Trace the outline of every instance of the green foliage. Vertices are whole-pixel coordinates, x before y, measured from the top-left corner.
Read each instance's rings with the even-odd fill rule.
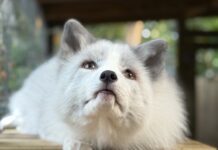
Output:
[[[218,17],[216,16],[214,17],[200,17],[189,19],[186,24],[189,29],[193,30],[208,31],[217,31],[218,29]]]
[[[19,88],[22,84],[24,80],[37,64],[41,63],[45,57],[46,41],[46,36],[45,28],[43,25],[42,18],[39,16],[41,15],[35,2],[36,1],[22,0],[10,1],[6,0],[2,0],[0,4],[0,66],[0,100],[5,101],[11,93]]]
[[[99,37],[111,40],[116,41],[124,40],[126,35],[126,23],[108,23],[106,24],[102,24],[88,25],[86,26],[88,30],[92,33],[97,37]]]
[[[16,67],[16,65],[13,69],[13,73],[10,75],[10,79],[8,83],[8,87],[9,86],[11,90],[15,90],[19,88],[23,83],[24,80],[32,70],[32,68],[24,66],[20,66]]]
[[[167,69],[171,74],[175,75],[176,73],[177,61],[176,57],[177,53],[177,44],[178,36],[176,22],[173,20],[162,20],[158,21],[148,21],[144,23],[144,28],[150,31],[150,35],[148,38],[144,38],[143,41],[144,42],[154,39],[160,38],[164,40],[168,43],[168,52],[166,61],[167,65]]]
[[[217,75],[218,73],[218,51],[217,49],[213,49],[209,48],[211,49],[199,49],[197,54],[196,59],[197,62],[196,67],[197,75],[202,75],[211,78]],[[189,30],[212,31],[218,31],[218,17],[198,17],[200,18],[189,19],[187,22],[187,26]],[[217,37],[198,37],[194,40],[198,43],[213,43],[217,44]]]
[[[214,50],[216,49],[200,49],[197,54],[196,58],[197,64],[196,68],[197,70],[197,74],[200,75],[206,76],[208,78],[212,78],[216,76],[217,73],[218,75],[218,49]]]

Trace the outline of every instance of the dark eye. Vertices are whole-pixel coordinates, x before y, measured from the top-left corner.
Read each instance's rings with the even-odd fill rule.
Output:
[[[81,67],[85,69],[90,69],[91,70],[96,69],[97,66],[95,62],[93,61],[86,61],[82,63]]]
[[[126,69],[124,72],[124,76],[129,79],[134,80],[136,80],[136,76],[135,73],[133,73],[130,69]]]

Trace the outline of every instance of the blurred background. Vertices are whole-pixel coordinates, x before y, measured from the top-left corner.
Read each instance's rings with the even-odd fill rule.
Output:
[[[189,123],[192,134],[190,136],[193,138],[211,145],[218,147],[218,43],[218,0],[138,0],[41,0],[0,0],[0,117],[7,113],[7,105],[10,95],[19,88],[20,88],[24,80],[33,69],[50,57],[58,50],[63,25],[66,20],[70,18],[75,18],[82,22],[93,34],[100,38],[106,38],[115,41],[125,41],[131,45],[135,45],[152,39],[159,38],[166,40],[169,44],[167,63],[167,69],[171,75],[177,78],[180,85],[184,90],[186,95],[185,99],[187,108],[189,115]]]

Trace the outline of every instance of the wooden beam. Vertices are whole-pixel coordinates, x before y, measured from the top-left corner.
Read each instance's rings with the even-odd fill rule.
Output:
[[[198,42],[194,39],[197,39],[199,37],[208,39],[209,38],[218,38],[218,31],[202,31],[194,30],[190,31],[190,30],[184,33],[186,35],[183,35],[187,37],[191,40],[189,40],[189,45],[192,45],[192,48],[196,49],[194,50],[205,49],[212,48],[216,50],[217,48],[218,50],[218,43],[211,42],[211,43],[207,41],[205,42]]]
[[[214,50],[218,50],[218,43],[193,43],[193,47],[197,50],[200,49],[204,49],[213,48]]]
[[[179,15],[179,8],[169,9],[160,5],[157,5],[150,3],[150,5],[146,5],[144,2],[140,1],[135,3],[136,2],[126,2],[125,4],[118,1],[116,2],[100,3],[88,3],[82,4],[81,2],[75,3],[66,3],[58,5],[46,5],[41,8],[45,11],[44,12],[45,18],[50,25],[53,24],[63,24],[67,19],[71,18],[75,18],[83,22],[94,23],[100,22],[129,21],[141,19],[146,20],[153,19],[168,18],[166,19],[174,18]],[[171,4],[174,5],[174,3]],[[92,6],[95,5],[95,7]]]
[[[39,4],[44,4],[42,5],[47,4],[51,4],[58,3],[62,3],[65,2],[63,3],[69,2],[73,2],[80,1],[82,0],[37,0]],[[87,0],[83,0],[81,1],[85,1]]]
[[[141,0],[103,0],[105,1],[99,0],[38,0],[46,19],[49,24],[62,24],[68,19],[73,17],[88,23],[106,22],[123,21],[130,21],[140,19],[146,20],[167,19],[179,18],[181,15],[186,17],[193,17],[201,15],[205,15],[218,14],[218,4],[213,1],[197,0],[170,0],[166,1],[158,0],[151,1]]]
[[[137,11],[133,12],[130,14],[120,11],[121,12],[113,11],[113,13],[107,12],[105,12],[101,14],[98,13],[100,12],[92,12],[85,14],[77,13],[73,12],[75,13],[56,14],[48,14],[45,16],[48,23],[49,22],[51,24],[58,24],[60,25],[64,23],[67,19],[71,18],[75,18],[79,20],[84,23],[91,23],[110,22],[122,22],[126,21],[145,20],[158,20],[163,18],[168,19],[170,19],[175,18],[177,13],[172,13],[164,11],[163,12],[161,15],[154,13],[150,12],[148,13]]]
[[[185,16],[188,18],[197,17],[216,16],[218,15],[218,5],[206,5],[204,6],[199,6],[191,8],[189,11],[186,11]]]
[[[216,37],[217,36],[218,38],[218,31],[204,31],[194,30],[190,31],[191,30],[187,31],[186,35],[187,34],[186,36],[193,36],[191,37],[199,36],[214,37],[215,36]]]
[[[115,3],[113,2],[117,3],[116,2],[120,3],[118,2],[125,4],[125,3],[134,2],[132,3],[142,2],[147,4],[154,3],[159,4],[157,3],[162,4],[164,3],[160,0],[151,1],[137,0],[134,1],[130,0],[103,0],[105,1],[99,0],[37,0],[37,2],[41,5],[46,5],[55,4],[59,3],[57,4],[69,3],[67,4],[74,3],[79,3],[77,2],[82,3],[107,3],[105,4],[110,3]],[[174,3],[179,3],[177,2],[182,0],[176,0],[178,1],[172,0],[168,0],[167,3],[167,4]],[[198,5],[200,1],[204,1],[203,0],[199,0],[198,3]],[[164,4],[166,5],[165,1]],[[93,7],[95,7],[94,4]]]

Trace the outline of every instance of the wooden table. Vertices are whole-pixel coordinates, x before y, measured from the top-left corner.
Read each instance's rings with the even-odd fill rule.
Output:
[[[15,130],[7,130],[0,134],[0,150],[61,150],[61,146],[55,143],[54,143],[39,139],[37,136],[21,134],[16,132]],[[196,141],[191,140],[186,143],[186,144],[181,145],[180,144],[176,150],[216,150],[216,148],[214,148]]]

